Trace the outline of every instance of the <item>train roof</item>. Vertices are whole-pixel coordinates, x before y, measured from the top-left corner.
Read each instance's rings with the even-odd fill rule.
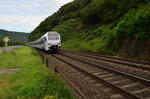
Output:
[[[48,35],[48,33],[56,34],[60,34],[58,32],[54,31],[50,31],[46,33],[40,38],[42,38]]]
[[[59,34],[59,33],[55,31],[51,31],[46,33],[55,33]]]

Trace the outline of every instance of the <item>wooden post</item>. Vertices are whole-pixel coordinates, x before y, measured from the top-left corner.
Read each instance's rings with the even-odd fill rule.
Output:
[[[54,69],[55,73],[59,73],[57,69],[58,69],[58,67],[54,67]]]
[[[44,64],[44,54],[42,54],[42,60]]]
[[[49,64],[48,66],[49,62],[47,58],[46,59],[46,65],[48,68]]]

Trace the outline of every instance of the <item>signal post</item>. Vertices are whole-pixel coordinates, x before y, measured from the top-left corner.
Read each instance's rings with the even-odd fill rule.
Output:
[[[7,37],[6,37],[3,39],[5,43],[5,46],[8,46],[8,43],[7,43],[10,39]]]

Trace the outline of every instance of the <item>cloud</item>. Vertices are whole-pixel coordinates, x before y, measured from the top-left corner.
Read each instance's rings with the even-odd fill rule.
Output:
[[[17,29],[17,31],[21,31],[30,32],[28,31],[34,30],[35,27],[40,24],[41,21],[43,21],[45,16],[42,17],[42,16],[35,17],[33,16],[26,17],[22,16],[15,16],[11,15],[11,16],[4,15],[0,15],[0,27],[3,28],[9,28],[9,30],[14,31],[16,31],[15,29]]]
[[[41,15],[45,14],[46,15],[51,14],[58,10],[59,6],[58,7],[57,3],[52,0],[14,0],[6,1],[8,0],[2,1],[4,0],[0,1],[0,12],[1,14],[5,14],[9,15],[7,14],[11,15],[9,14],[14,15],[27,15],[25,16],[30,15],[40,15],[43,14]]]
[[[74,0],[53,0],[60,6],[61,6]]]
[[[51,15],[59,9],[62,5],[71,1],[74,1],[72,0],[0,0],[0,29],[4,29],[14,31],[21,31],[30,32],[34,30],[40,23],[42,21],[47,17]]]
[[[28,9],[33,9],[41,6],[39,3],[35,2],[34,2],[31,4],[23,6]]]

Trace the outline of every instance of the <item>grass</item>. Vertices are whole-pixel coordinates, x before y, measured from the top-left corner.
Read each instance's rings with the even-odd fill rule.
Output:
[[[111,30],[110,27],[111,29],[112,24],[108,25],[104,25],[97,28],[98,27],[94,28],[90,28],[86,31],[84,30],[81,32],[75,35],[76,36],[72,39],[70,39],[66,41],[62,44],[62,48],[65,49],[80,51],[93,52],[102,53],[100,54],[116,55],[116,53],[114,49],[110,47],[112,47],[112,41],[114,38],[114,34]]]
[[[13,74],[0,74],[0,99],[41,99],[45,97],[45,99],[75,99],[68,88],[67,89],[57,76],[56,74],[46,68],[46,67],[42,62],[36,52],[36,51],[31,48],[27,47],[23,47],[14,50],[10,52],[5,52],[7,53],[0,54],[0,69],[11,68],[19,68],[20,70]]]

